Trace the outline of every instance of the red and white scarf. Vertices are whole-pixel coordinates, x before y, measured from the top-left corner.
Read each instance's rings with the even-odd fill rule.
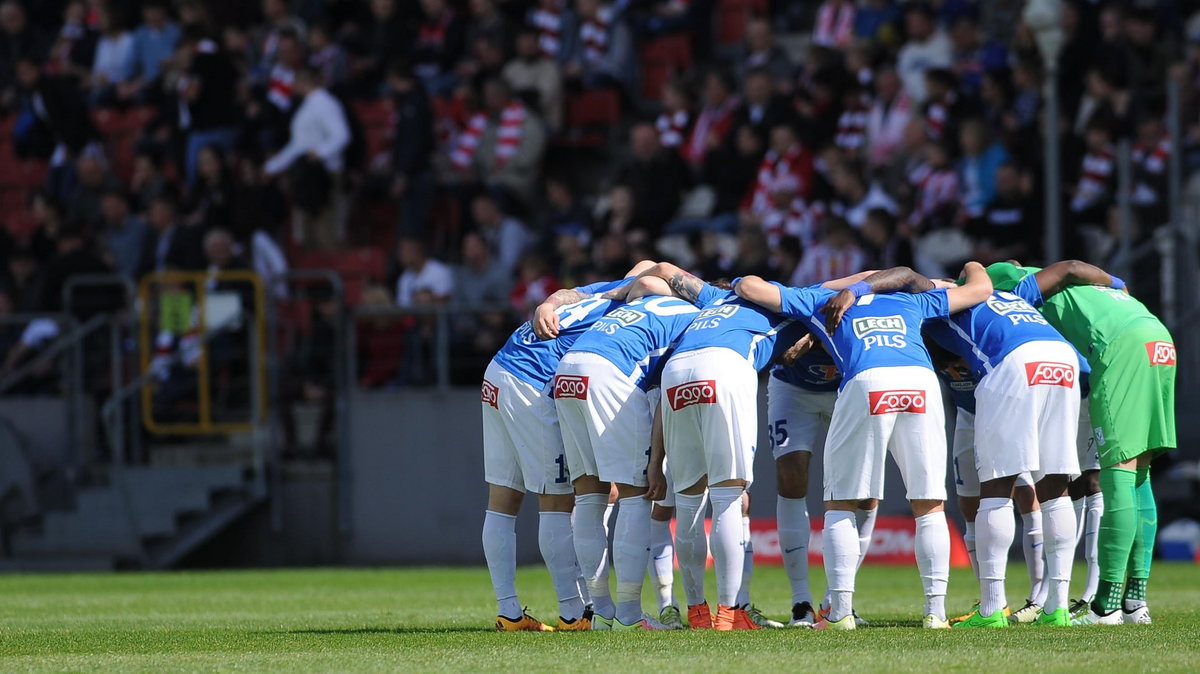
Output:
[[[762,226],[769,244],[772,248],[776,247],[783,236],[793,236],[800,240],[803,247],[807,248],[816,242],[816,235],[821,221],[824,215],[824,207],[818,202],[809,205],[804,199],[797,197],[790,202],[785,209],[772,204],[771,209],[762,215]]]
[[[824,282],[830,279],[840,278],[861,271],[865,263],[865,256],[862,250],[857,247],[843,248],[833,248],[822,242],[805,249],[801,262],[790,280],[792,285],[806,286]]]
[[[278,108],[286,112],[291,108],[295,74],[293,70],[277,63],[270,72],[267,95],[268,100]]]
[[[696,165],[702,163],[709,149],[709,136],[715,136],[718,142],[723,140],[731,125],[733,111],[740,103],[740,98],[731,95],[718,107],[705,106],[698,116],[682,152],[684,158]]]
[[[495,168],[500,168],[517,153],[520,146],[523,126],[527,114],[525,109],[520,103],[512,102],[501,111],[499,124],[496,134],[494,156]],[[471,117],[465,130],[459,135],[450,155],[451,163],[460,170],[469,167],[479,146],[480,140],[489,123],[489,119],[487,113],[477,113]]]
[[[682,145],[690,120],[690,112],[681,109],[673,113],[664,112],[659,115],[655,123],[659,136],[660,143],[663,147],[674,148]]]
[[[850,45],[853,39],[853,33],[856,9],[853,1],[826,0],[820,7],[814,29],[813,40],[818,45],[834,47],[846,47]]]
[[[750,209],[756,213],[763,213],[771,208],[770,194],[771,186],[789,174],[795,178],[798,186],[798,192],[801,197],[808,194],[809,188],[805,167],[807,158],[802,147],[795,145],[782,156],[773,151],[768,151],[761,162],[751,200]]]
[[[1093,206],[1107,195],[1111,179],[1114,173],[1115,165],[1114,156],[1111,147],[1106,147],[1100,153],[1090,152],[1083,159],[1082,170],[1071,205],[1071,211],[1083,211]]]
[[[911,217],[911,222],[918,225],[927,217],[931,215],[941,206],[957,202],[959,198],[959,184],[957,172],[950,168],[935,169],[927,164],[922,164],[911,174],[909,180],[917,189],[916,204]]]
[[[597,11],[594,17],[582,21],[579,30],[579,35],[583,50],[583,59],[585,64],[592,65],[603,61],[607,56],[609,45],[609,29],[613,11],[607,6],[602,6]]]
[[[866,139],[866,133],[868,118],[868,111],[862,107],[846,108],[839,117],[835,142],[838,147],[848,150],[856,151],[864,147]]]
[[[1147,146],[1140,143],[1134,147],[1132,154],[1133,161],[1143,172],[1151,174],[1161,174],[1166,170],[1171,150],[1171,144],[1170,139],[1165,137],[1152,146]]]
[[[941,140],[945,132],[945,128],[950,116],[949,106],[940,101],[934,101],[929,104],[926,110],[927,126],[927,133],[928,137],[934,140]]]
[[[531,10],[528,16],[528,23],[539,31],[538,43],[541,50],[546,56],[553,58],[557,57],[562,45],[562,9],[561,2],[557,2],[553,9],[538,7]]]

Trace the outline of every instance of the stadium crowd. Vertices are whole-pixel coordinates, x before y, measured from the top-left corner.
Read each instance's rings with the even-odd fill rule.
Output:
[[[1039,259],[1043,214],[1040,170],[1043,67],[1030,30],[1020,22],[1021,2],[842,0],[808,3],[755,0],[315,0],[205,1],[6,0],[0,4],[0,222],[0,314],[61,310],[63,280],[72,273],[113,270],[132,280],[156,270],[256,269],[266,277],[292,266],[324,266],[351,247],[394,251],[357,270],[369,283],[352,301],[405,306],[447,302],[509,306],[522,318],[555,289],[620,276],[637,258],[671,259],[707,278],[753,274],[801,286],[866,268],[908,265],[934,277],[958,270],[964,260]],[[1200,24],[1189,3],[1168,0],[1094,3],[1077,0],[1065,4],[1066,45],[1059,59],[1066,255],[1104,264],[1116,250],[1115,141],[1132,139],[1137,240],[1145,239],[1167,217],[1166,170],[1172,148],[1163,125],[1167,77],[1185,81],[1185,139],[1200,143]],[[484,314],[456,324],[456,346],[486,362],[514,323]],[[362,341],[381,358],[400,359],[381,327]],[[0,350],[11,355],[20,335],[0,325]],[[380,385],[396,378],[364,365],[361,380]]]

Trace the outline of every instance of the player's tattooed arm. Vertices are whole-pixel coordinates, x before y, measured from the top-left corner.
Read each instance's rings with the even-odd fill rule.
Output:
[[[534,316],[531,322],[531,326],[537,338],[545,340],[557,338],[559,331],[559,317],[556,310],[560,307],[587,299],[592,295],[572,289],[561,289],[552,294],[540,305],[535,309]]]
[[[651,452],[647,472],[647,492],[644,496],[647,500],[658,501],[665,498],[667,489],[664,468],[665,447],[660,405],[655,410],[653,420],[651,442],[650,448]]]
[[[933,289],[935,284],[924,276],[905,266],[900,266],[872,273],[862,278],[858,275],[827,282],[822,286],[841,291],[829,299],[819,312],[825,316],[826,330],[831,334],[837,329],[845,313],[857,300],[860,296],[873,293],[914,292],[921,292]]]
[[[1124,282],[1101,269],[1090,264],[1077,260],[1067,260],[1054,263],[1035,273],[1035,278],[1044,299],[1068,287],[1078,285],[1097,285],[1125,289]]]
[[[668,279],[668,283],[672,291],[681,298],[693,304],[697,304],[700,293],[705,285],[704,281],[689,273],[679,270]]]

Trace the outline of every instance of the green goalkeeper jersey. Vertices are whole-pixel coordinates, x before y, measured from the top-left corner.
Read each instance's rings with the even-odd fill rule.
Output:
[[[1090,285],[1070,286],[1047,298],[1042,298],[1035,282],[1031,278],[1029,283],[1021,289],[1027,292],[1018,295],[1033,294],[1042,299],[1042,303],[1031,302],[1040,308],[1042,314],[1078,351],[1090,359],[1095,354],[1099,354],[1130,325],[1145,319],[1159,321],[1140,301],[1123,291],[1107,287]],[[1013,291],[1025,277],[1040,271],[1038,267],[1020,267],[1007,263],[995,263],[986,268],[996,290]]]

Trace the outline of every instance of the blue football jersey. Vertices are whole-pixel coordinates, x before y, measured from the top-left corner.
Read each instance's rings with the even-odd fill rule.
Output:
[[[1013,350],[1026,343],[1037,341],[1067,342],[1031,304],[1017,294],[996,290],[985,302],[958,313],[942,321],[930,322],[927,333],[942,347],[962,357],[977,378],[981,378],[991,371]]]
[[[955,364],[947,367],[934,370],[938,377],[946,386],[956,407],[972,414],[975,414],[975,389],[979,381],[970,369],[962,365]]]
[[[772,370],[771,374],[775,378],[803,389],[815,392],[834,392],[838,390],[842,378],[832,358],[823,349],[813,348],[790,366],[776,365]]]
[[[836,331],[831,335],[825,331],[824,317],[816,312],[835,291],[817,287],[802,289],[781,286],[782,310],[784,314],[806,321],[815,335],[821,339],[843,376],[841,387],[860,372],[879,367],[919,366],[934,370],[921,335],[921,326],[927,320],[949,316],[948,298],[944,289],[921,293],[871,294],[862,296],[848,309]]]
[[[529,320],[516,329],[492,360],[519,379],[540,389],[544,387],[552,380],[560,360],[582,334],[588,331],[595,322],[625,302],[603,298],[602,294],[629,284],[633,278],[594,284],[576,289],[582,292],[594,293],[591,297],[578,302],[562,306],[555,311],[559,316],[559,335],[555,339],[541,340],[536,336]]]
[[[613,363],[620,371],[636,378],[636,384],[645,391],[659,384],[663,364],[673,346],[701,310],[691,302],[671,296],[646,296],[616,308],[592,324],[589,330],[578,338],[571,350],[596,354]],[[707,284],[698,296],[698,303],[704,305],[722,292]]]
[[[795,320],[775,313],[740,298],[733,291],[718,291],[715,297],[694,319],[678,342],[674,353],[683,353],[709,347],[719,347],[731,349],[747,359],[759,372],[771,364],[777,357],[805,334],[806,329]]]

